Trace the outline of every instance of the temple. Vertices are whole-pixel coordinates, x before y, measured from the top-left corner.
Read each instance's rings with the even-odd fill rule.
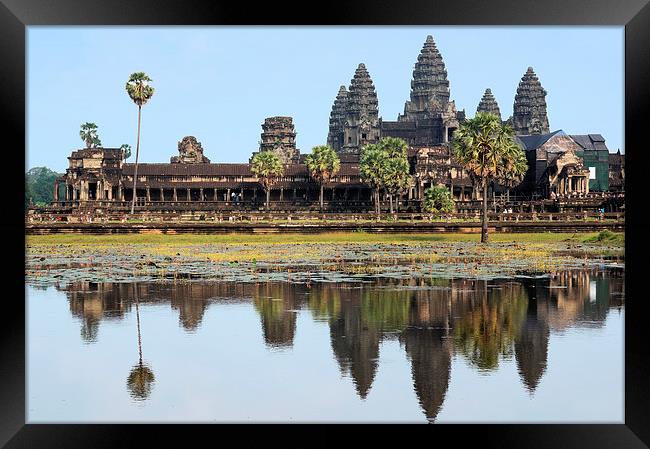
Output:
[[[466,119],[465,110],[458,111],[451,97],[450,84],[442,56],[431,35],[427,37],[414,64],[409,98],[395,121],[384,120],[379,116],[378,96],[368,68],[362,63],[358,65],[348,87],[341,84],[330,111],[327,143],[340,155],[341,169],[324,185],[325,209],[332,212],[365,212],[373,210],[370,186],[363,182],[359,172],[359,155],[365,145],[378,142],[382,137],[396,137],[407,141],[412,184],[397,199],[398,211],[420,212],[426,188],[435,185],[444,185],[450,190],[458,211],[480,209],[481,192],[475,186],[469,174],[453,158],[451,147],[454,132]],[[57,179],[54,188],[55,201],[46,211],[66,214],[88,209],[127,212],[135,195],[137,212],[179,213],[208,211],[259,210],[264,206],[265,195],[259,180],[251,171],[250,163],[213,163],[204,154],[205,150],[196,136],[185,136],[177,143],[178,154],[171,157],[169,163],[139,163],[136,192],[133,191],[135,164],[125,162],[122,150],[115,148],[88,148],[72,151],[66,174]],[[497,196],[524,201],[545,201],[545,207],[552,209],[554,203],[563,198],[565,208],[601,208],[607,195],[624,193],[624,154],[610,153],[601,134],[570,135],[561,130],[550,131],[547,113],[546,93],[532,67],[528,67],[516,89],[512,116],[505,121],[515,129],[517,143],[526,151],[529,169],[522,183],[507,189],[491,186],[488,193],[494,202]],[[258,152],[271,151],[277,154],[285,166],[285,172],[273,185],[270,193],[271,211],[319,210],[319,185],[311,176],[296,145],[296,130],[291,116],[276,116],[264,119]],[[475,111],[496,114],[501,120],[501,112],[492,91],[487,88]]]

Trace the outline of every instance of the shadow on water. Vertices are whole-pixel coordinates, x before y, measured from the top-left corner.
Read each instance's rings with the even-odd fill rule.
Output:
[[[522,385],[532,396],[548,368],[549,334],[577,327],[602,327],[610,309],[621,309],[624,305],[624,270],[588,271],[572,270],[553,273],[548,276],[490,280],[458,279],[421,279],[399,280],[378,279],[372,283],[301,283],[271,282],[249,283],[220,282],[140,283],[79,283],[65,287],[71,313],[80,319],[82,340],[90,344],[97,341],[97,330],[103,320],[121,320],[135,308],[138,331],[139,362],[133,368],[127,379],[128,389],[134,400],[143,400],[149,397],[155,378],[153,372],[142,360],[140,304],[169,304],[178,315],[179,326],[190,334],[202,325],[203,316],[210,305],[224,302],[250,304],[259,316],[266,347],[271,350],[290,350],[296,337],[297,314],[304,310],[314,321],[328,323],[332,353],[342,375],[351,378],[359,398],[365,400],[371,392],[380,359],[380,346],[383,341],[394,340],[403,348],[411,365],[412,384],[422,409],[429,422],[434,422],[443,406],[449,385],[453,356],[459,356],[478,372],[487,375],[497,370],[501,361],[514,358]]]

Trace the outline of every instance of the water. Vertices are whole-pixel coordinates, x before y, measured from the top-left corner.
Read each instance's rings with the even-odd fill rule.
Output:
[[[548,277],[495,280],[441,279],[314,284],[198,282],[164,283],[80,283],[61,288],[27,288],[27,404],[28,422],[425,422],[447,423],[494,422],[624,422],[624,275],[622,270],[558,272]]]

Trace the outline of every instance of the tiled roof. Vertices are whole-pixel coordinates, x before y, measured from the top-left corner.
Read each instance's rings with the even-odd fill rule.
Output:
[[[570,135],[571,139],[573,140],[584,149],[587,150],[609,151],[605,143],[605,140],[602,135],[598,134],[588,134],[586,135]]]
[[[548,134],[532,135],[519,135],[514,138],[523,146],[525,151],[531,151],[535,150],[541,146],[545,143],[551,138],[557,135],[566,135],[562,130],[558,130]]]

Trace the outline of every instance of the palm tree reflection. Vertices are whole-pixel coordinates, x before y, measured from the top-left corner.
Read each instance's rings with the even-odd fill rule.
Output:
[[[134,365],[127,379],[127,387],[131,396],[134,400],[141,401],[145,400],[149,397],[155,378],[153,372],[147,365],[143,363],[142,352],[141,333],[139,309],[138,289],[138,285],[134,283],[133,288],[136,311],[136,316],[138,336],[138,343],[139,359],[138,364]]]

